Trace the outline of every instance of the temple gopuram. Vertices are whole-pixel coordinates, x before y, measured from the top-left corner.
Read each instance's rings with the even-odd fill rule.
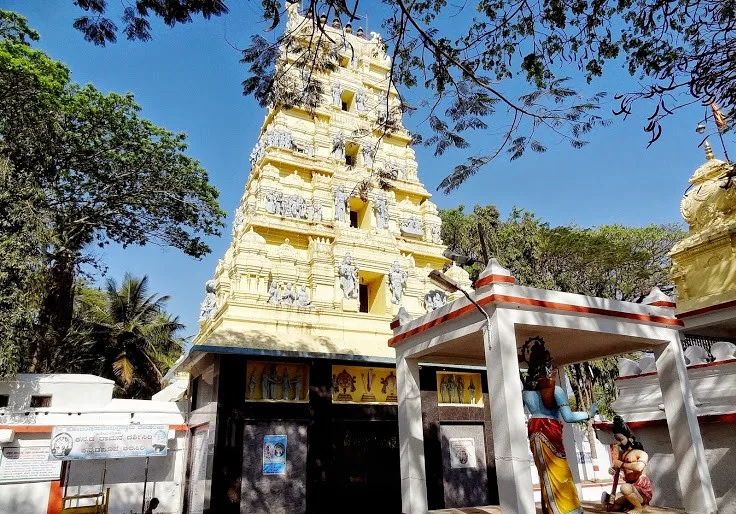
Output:
[[[199,330],[188,356],[175,370],[190,372],[190,443],[184,513],[231,513],[330,512],[348,507],[351,512],[399,512],[401,507],[395,352],[388,344],[393,318],[418,316],[438,308],[459,295],[439,291],[427,277],[431,270],[442,269],[464,288],[470,288],[469,274],[443,256],[440,216],[420,178],[410,133],[401,125],[401,101],[389,78],[391,62],[381,36],[299,12],[296,4],[291,4],[277,70],[301,88],[318,79],[322,89],[319,102],[311,107],[275,105],[269,108],[250,157],[250,170],[232,228],[232,242],[206,285]],[[427,395],[450,410],[436,411],[426,427],[434,452],[427,466],[440,485],[436,505],[452,504],[442,490],[443,468],[439,418],[479,421],[481,440],[491,434],[482,428],[488,416],[486,380],[468,371],[426,368]],[[299,66],[300,53],[311,44],[326,45],[333,66],[310,69]]]

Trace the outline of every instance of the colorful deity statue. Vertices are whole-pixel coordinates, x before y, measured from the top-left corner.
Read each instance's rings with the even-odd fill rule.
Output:
[[[612,466],[609,470],[610,474],[614,476],[614,484],[618,483],[622,475],[625,483],[620,486],[620,496],[616,497],[615,485],[612,494],[603,493],[602,500],[608,511],[623,511],[641,514],[652,499],[653,493],[652,483],[645,473],[645,469],[648,462],[648,454],[644,451],[643,446],[633,435],[628,426],[620,416],[614,416],[612,431],[617,442],[616,455]]]
[[[528,339],[523,346],[520,358],[529,365],[522,395],[524,404],[531,414],[528,424],[528,433],[531,449],[540,478],[543,514],[583,513],[572,474],[568,465],[562,436],[563,426],[561,419],[568,423],[586,421],[596,414],[598,407],[594,404],[589,412],[574,412],[569,408],[567,394],[555,382],[555,373],[551,357],[542,338],[536,337]]]

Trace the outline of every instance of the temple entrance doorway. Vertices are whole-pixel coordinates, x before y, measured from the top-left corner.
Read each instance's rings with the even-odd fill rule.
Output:
[[[391,512],[401,512],[401,505],[398,430],[396,421],[335,421],[333,422],[332,439],[332,458],[331,489],[336,497],[331,503],[335,508],[356,513]]]

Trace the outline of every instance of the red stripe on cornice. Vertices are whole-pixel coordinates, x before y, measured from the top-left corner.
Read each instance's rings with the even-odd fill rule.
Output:
[[[12,430],[17,433],[49,433],[53,431],[53,426],[47,425],[0,425],[0,429],[8,429]]]
[[[675,307],[676,303],[671,301],[659,300],[661,301],[656,301],[645,305],[655,306],[670,307]]]
[[[699,415],[697,419],[699,423],[736,423],[736,413],[729,413],[725,414]],[[650,427],[665,426],[667,425],[667,419],[659,419],[657,420],[631,421],[627,421],[627,425],[633,430]],[[593,425],[597,430],[611,430],[612,426],[612,422],[594,422]]]
[[[501,275],[492,274],[485,277],[481,278],[476,281],[475,286],[477,288],[484,286],[488,284],[496,282],[515,283],[516,281],[513,276]]]
[[[648,322],[674,326],[684,326],[683,322],[678,319],[661,316],[646,315],[599,308],[574,305],[535,299],[497,294],[493,294],[478,300],[479,305],[483,305],[494,302],[546,308],[552,310],[565,311],[584,314],[590,314],[617,317],[638,321]],[[392,346],[405,339],[434,327],[442,323],[456,318],[475,309],[471,304],[427,322],[404,333],[395,336],[389,339],[388,344]]]
[[[685,318],[694,316],[717,310],[725,309],[727,308],[736,307],[736,300],[724,302],[725,303],[705,307],[698,309],[677,314],[676,316],[679,318]]]

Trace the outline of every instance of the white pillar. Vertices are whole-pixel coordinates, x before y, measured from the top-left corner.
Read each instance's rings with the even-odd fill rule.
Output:
[[[402,514],[425,514],[428,510],[424,448],[421,397],[419,382],[419,369],[417,360],[409,360],[400,354],[397,358],[396,372],[397,378],[400,461],[402,507]]]
[[[484,327],[484,342],[496,470],[499,494],[500,509],[502,513],[535,514],[536,510],[534,500],[526,425],[521,390],[521,385],[515,336],[513,324],[496,309],[491,318],[490,327]]]
[[[678,473],[678,477],[683,496],[684,509],[692,514],[709,514],[717,512],[717,506],[708,469],[694,402],[678,332],[675,332],[669,343],[656,349],[655,353],[657,357],[656,364],[669,432]],[[656,474],[656,470],[651,471]]]
[[[577,446],[575,441],[574,426],[569,423],[563,423],[563,444],[566,454],[566,459],[571,472],[572,477],[576,487],[579,499],[582,501],[582,488],[580,474],[577,451]],[[560,386],[567,395],[570,390],[569,381],[563,366],[558,369],[558,381]],[[581,452],[585,449],[581,444]]]

